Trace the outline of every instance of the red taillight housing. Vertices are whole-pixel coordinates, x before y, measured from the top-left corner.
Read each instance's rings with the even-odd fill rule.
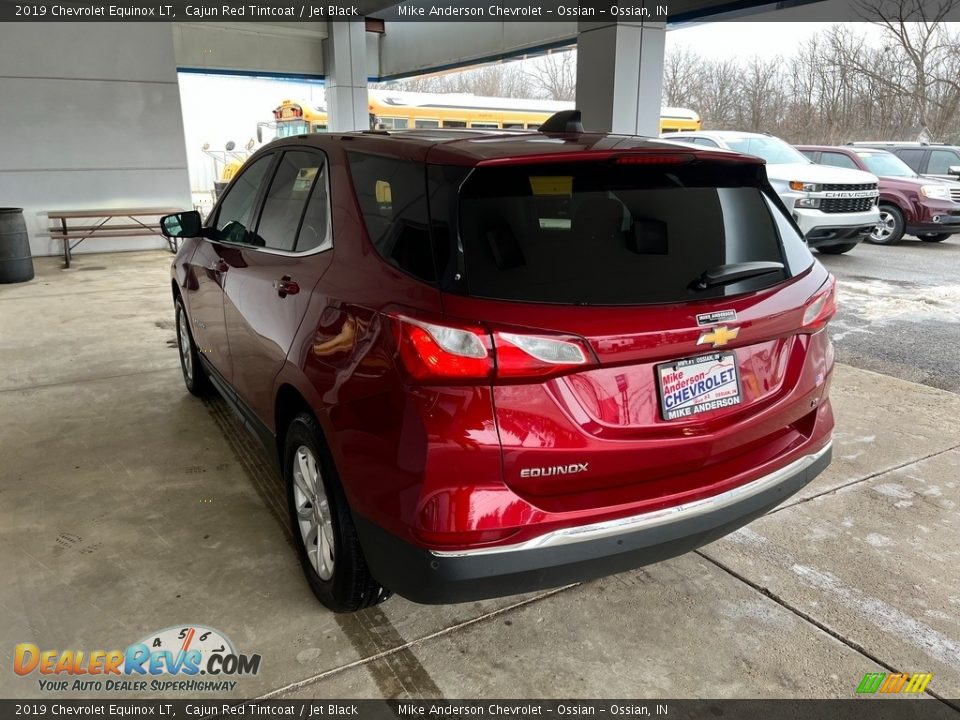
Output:
[[[836,282],[832,274],[825,283],[811,299],[804,312],[802,323],[802,332],[811,333],[816,332],[824,328],[837,312]]]
[[[442,324],[401,315],[391,315],[391,320],[402,366],[411,381],[423,384],[442,382],[510,381],[528,378],[544,378],[563,374],[597,364],[586,341],[576,336],[520,333],[501,329],[488,329],[475,325],[444,320]]]

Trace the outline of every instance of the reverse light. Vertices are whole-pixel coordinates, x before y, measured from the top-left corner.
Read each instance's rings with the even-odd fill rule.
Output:
[[[819,184],[800,181],[790,181],[788,184],[791,190],[802,192],[819,192],[821,188]]]
[[[582,340],[568,337],[556,338],[498,331],[493,334],[496,354],[498,378],[537,377],[565,372],[573,367],[587,365],[590,352]]]
[[[813,333],[824,328],[837,312],[836,289],[836,282],[832,274],[812,299],[805,310],[802,322],[802,332]]]
[[[920,193],[924,196],[931,199],[946,200],[951,200],[950,189],[944,185],[925,185],[920,188]]]

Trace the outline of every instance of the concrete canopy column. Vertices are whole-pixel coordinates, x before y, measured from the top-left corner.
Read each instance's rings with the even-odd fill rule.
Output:
[[[328,126],[330,130],[337,131],[364,130],[369,128],[366,62],[366,47],[365,26],[363,22],[328,22],[328,36],[325,42],[325,90],[328,113]]]
[[[659,119],[662,88],[666,27],[664,22],[582,22],[578,24],[576,107],[581,110],[584,129],[635,135],[655,136],[659,134]]]

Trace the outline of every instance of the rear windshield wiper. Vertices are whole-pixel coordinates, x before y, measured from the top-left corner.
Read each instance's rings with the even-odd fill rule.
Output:
[[[700,291],[714,287],[726,285],[750,278],[777,272],[783,271],[784,267],[783,263],[770,261],[755,261],[720,265],[706,270],[693,280],[689,286],[691,290]]]

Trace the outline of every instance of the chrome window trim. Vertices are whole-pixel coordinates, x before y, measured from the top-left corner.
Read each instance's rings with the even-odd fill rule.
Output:
[[[555,530],[523,542],[510,545],[463,550],[447,551],[429,550],[432,556],[444,558],[486,556],[568,545],[583,542],[615,537],[694,518],[729,507],[779,485],[813,464],[832,448],[832,437],[820,450],[802,457],[779,469],[753,481],[713,496],[650,512],[586,525]]]
[[[329,170],[329,157],[324,150],[310,146],[291,145],[278,148],[271,154],[279,154],[281,159],[284,152],[303,150],[320,154],[323,158],[324,175],[326,180],[327,232],[326,243],[302,252],[289,251],[205,237],[199,238],[208,242],[222,245],[232,248],[236,248],[285,257],[302,258],[334,250],[331,186]],[[204,227],[209,227],[205,224],[213,220],[215,225],[214,215],[219,213],[219,201],[204,223]],[[266,200],[265,195],[259,204],[258,223]],[[307,199],[308,206],[311,198]]]

